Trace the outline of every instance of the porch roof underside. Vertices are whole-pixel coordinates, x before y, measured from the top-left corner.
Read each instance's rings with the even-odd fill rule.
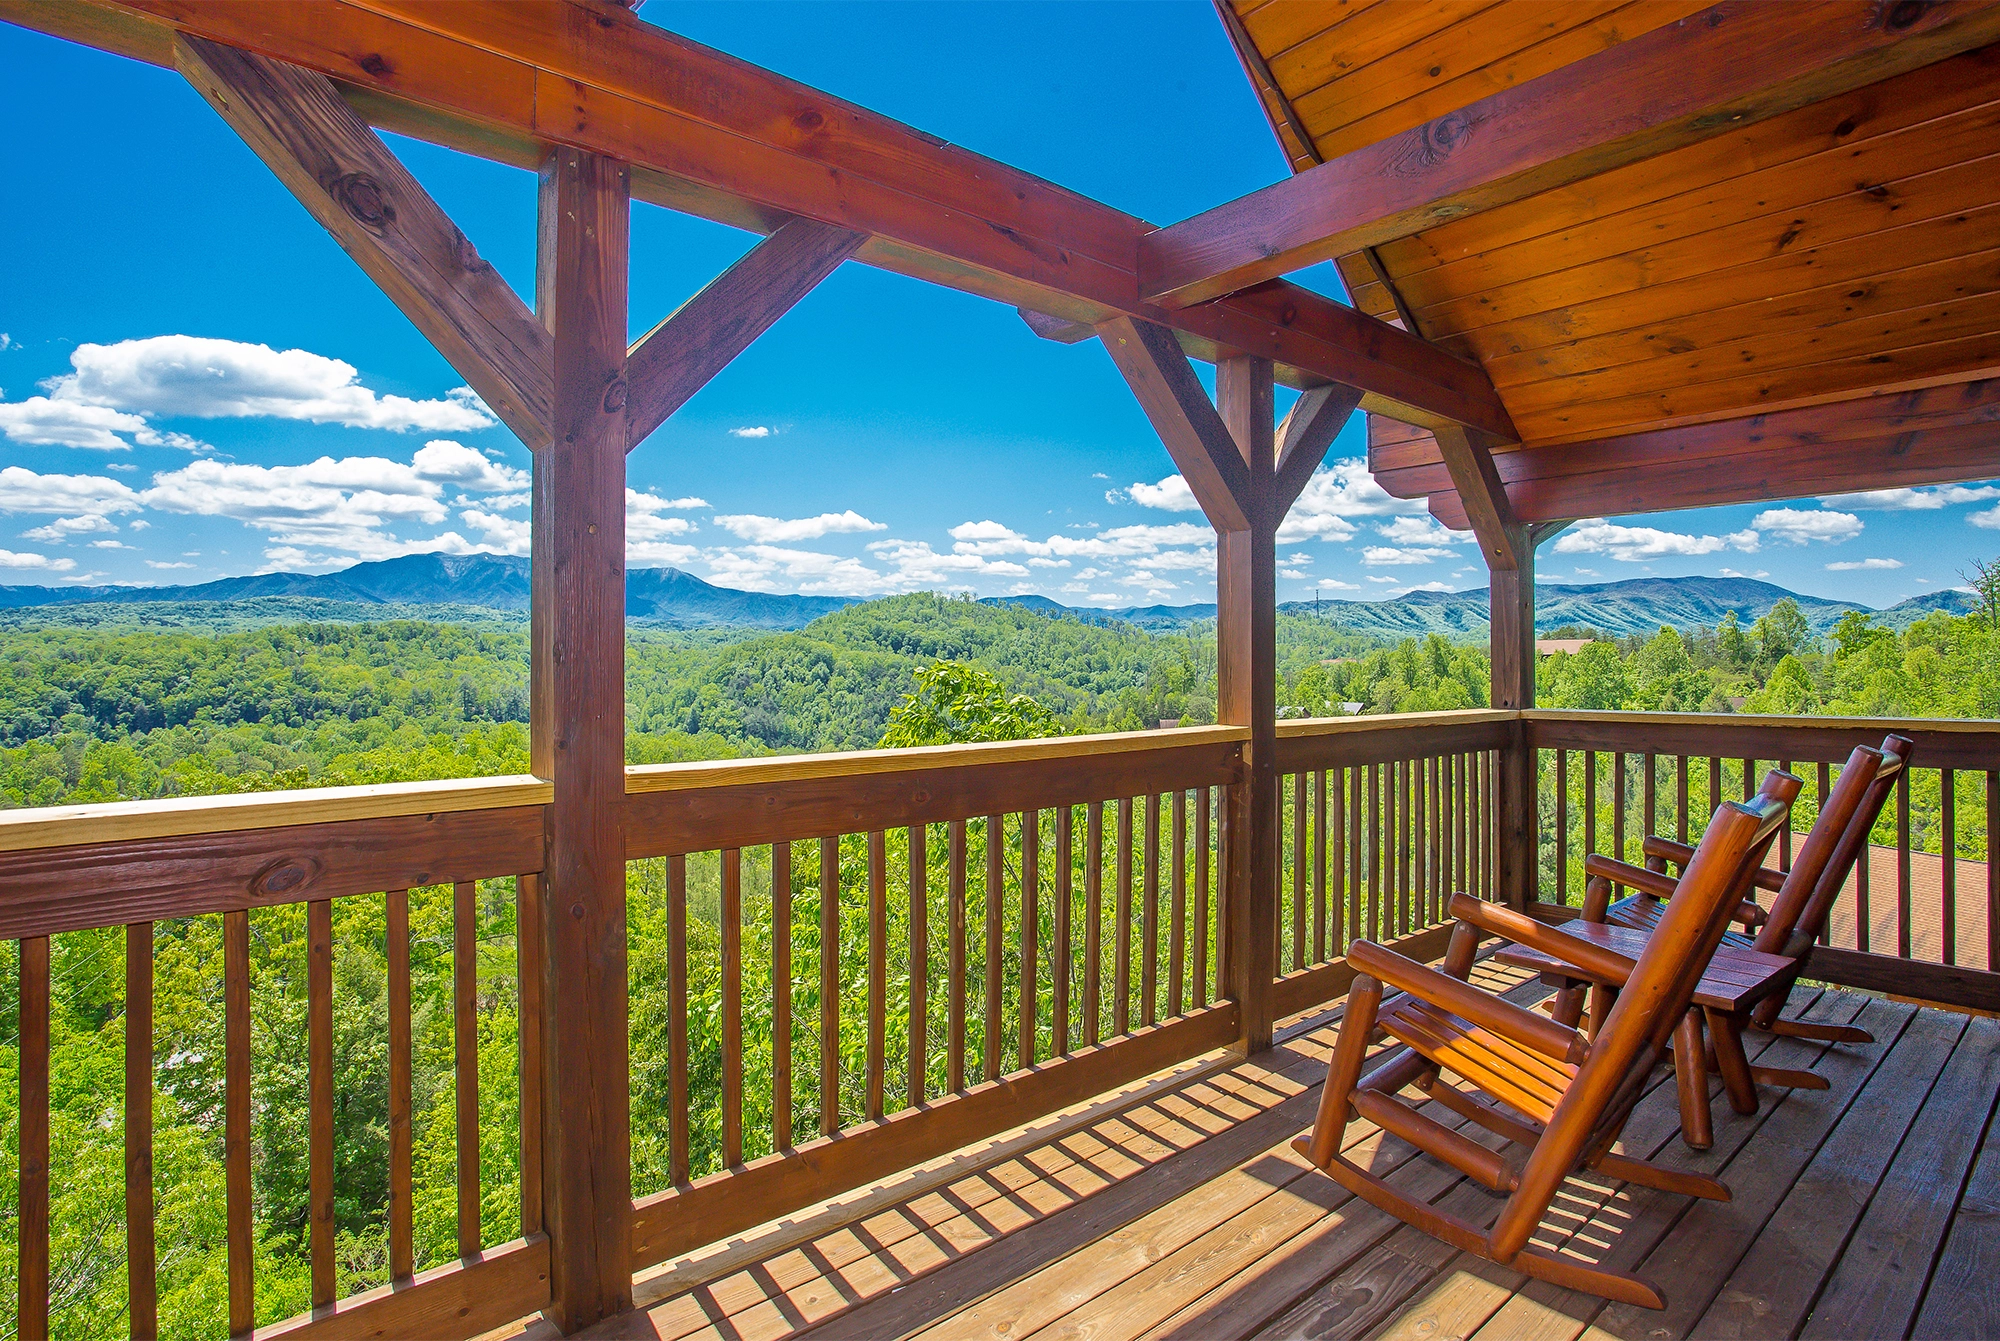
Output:
[[[2000,47],[1985,45],[1509,201],[1336,257],[1358,308],[1403,326],[1486,371],[1520,436],[1520,445],[1496,443],[1495,461],[1520,521],[1531,522],[1985,478],[2000,470],[2000,253]],[[1581,72],[1613,69],[1620,45],[1671,55],[1673,27],[1706,24],[1718,12],[1699,0],[1615,0],[1557,5],[1463,0],[1417,3],[1227,0],[1224,22],[1295,173],[1413,134],[1450,146],[1453,125],[1539,88],[1590,87]],[[1392,495],[1424,498],[1448,525],[1467,524],[1430,432],[1375,414],[1370,418],[1369,465]],[[1609,82],[1599,98],[1577,99],[1577,116],[1605,118],[1607,139],[1626,112]],[[1787,6],[1802,24],[1825,20],[1829,6]]]

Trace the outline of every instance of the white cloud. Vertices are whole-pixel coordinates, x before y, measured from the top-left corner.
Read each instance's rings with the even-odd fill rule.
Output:
[[[1147,558],[1147,565],[1154,569],[1172,571],[1214,571],[1217,557],[1212,549],[1192,550],[1171,549],[1162,551]],[[1286,561],[1294,563],[1300,562],[1297,555]]]
[[[1351,458],[1325,464],[1312,476],[1277,533],[1278,543],[1292,543],[1310,538],[1332,541],[1350,540],[1357,532],[1352,518],[1423,514],[1426,508],[1425,499],[1404,500],[1391,497],[1377,484],[1363,459]]]
[[[16,347],[17,343],[12,339],[10,335],[4,332],[0,332],[0,351],[8,350]]]
[[[1725,567],[1718,570],[1720,576],[1731,578],[1761,579],[1769,576],[1768,570],[1759,570],[1753,573],[1745,573],[1731,568]]]
[[[840,513],[825,513],[816,517],[796,519],[782,519],[752,514],[718,515],[714,517],[715,523],[742,538],[762,543],[787,542],[821,538],[829,534],[869,532],[887,530],[886,524],[875,522],[849,509]]]
[[[1985,529],[2000,530],[2000,505],[1987,511],[1973,514],[1968,518],[1972,525]]]
[[[107,539],[90,542],[89,548],[104,550],[127,550],[135,548],[120,541]]]
[[[145,560],[146,567],[158,570],[178,570],[193,569],[195,565],[185,562],[171,562],[151,560]]]
[[[1364,548],[1362,560],[1364,565],[1372,567],[1399,565],[1427,564],[1440,559],[1452,557],[1450,551],[1438,548],[1369,546]]]
[[[1376,531],[1396,544],[1407,545],[1440,546],[1460,543],[1469,544],[1477,542],[1472,532],[1457,532],[1446,527],[1429,515],[1405,515],[1377,525]]]
[[[1968,486],[1962,485],[1948,485],[1935,488],[1897,488],[1826,497],[1819,500],[1823,506],[1869,510],[1936,510],[1944,507],[1985,501],[2000,497],[2000,488],[1993,485]]]
[[[139,494],[123,483],[103,476],[42,474],[17,466],[0,467],[0,512],[15,513],[90,515],[99,517],[140,510]]]
[[[708,551],[704,556],[713,578],[722,584],[747,590],[790,590],[802,592],[868,596],[889,594],[909,588],[901,577],[880,572],[855,558],[755,543],[739,548]]]
[[[527,556],[530,552],[530,522],[524,519],[517,520],[478,508],[466,508],[458,514],[464,523],[482,535],[484,545],[495,552],[517,556]],[[628,542],[628,559],[631,547]]]
[[[443,399],[423,400],[378,393],[360,383],[358,370],[348,363],[297,349],[277,351],[265,345],[184,335],[167,335],[103,345],[80,344],[71,356],[72,372],[43,383],[53,400],[156,417],[238,418],[265,417],[391,430],[470,431],[494,426],[495,419],[469,388],[456,388]]]
[[[529,473],[494,461],[480,451],[448,439],[437,439],[427,443],[413,456],[412,467],[418,477],[435,482],[453,484],[475,492],[486,493],[528,489],[532,480]]]
[[[1641,562],[1659,557],[1706,555],[1730,548],[1754,552],[1760,539],[1754,531],[1738,532],[1728,536],[1692,535],[1647,527],[1626,527],[1595,518],[1582,521],[1562,534],[1555,542],[1555,551],[1567,554],[1602,554],[1621,562]]]
[[[22,533],[23,538],[45,543],[62,543],[78,535],[113,532],[118,528],[101,514],[85,514],[80,516],[59,518],[52,522],[32,529]]]
[[[1362,589],[1356,584],[1349,583],[1333,578],[1322,578],[1315,584],[1317,588],[1331,590],[1358,591]]]
[[[1176,512],[1197,512],[1201,509],[1184,478],[1178,473],[1163,478],[1155,484],[1134,482],[1127,491],[1132,501],[1148,508]]]
[[[1429,592],[1450,592],[1456,589],[1443,581],[1431,581],[1406,588],[1408,592],[1424,591]]]
[[[74,560],[67,558],[52,559],[39,553],[17,552],[0,549],[0,569],[60,571],[68,571],[75,567]]]
[[[207,445],[179,433],[160,433],[139,416],[106,407],[34,396],[18,403],[0,404],[0,434],[23,445],[57,446],[102,451],[130,451],[133,441],[143,446],[160,446],[199,451]],[[129,443],[121,434],[132,435]]]
[[[1848,561],[1829,563],[1825,565],[1826,571],[1894,570],[1905,567],[1900,560],[1885,558],[1871,558],[1858,561]]]
[[[731,436],[748,439],[761,439],[771,437],[774,431],[770,426],[757,425],[736,427],[728,430]]]
[[[1864,528],[1860,519],[1851,513],[1835,511],[1812,511],[1785,508],[1762,511],[1750,522],[1751,529],[1776,541],[1797,546],[1812,542],[1841,543],[1860,534]]]
[[[1210,526],[1188,523],[1115,527],[1088,538],[1054,535],[1038,542],[991,519],[961,524],[951,529],[955,552],[987,556],[1008,555],[1036,555],[1045,557],[1122,558],[1150,556],[1171,547],[1212,543],[1214,534]]]

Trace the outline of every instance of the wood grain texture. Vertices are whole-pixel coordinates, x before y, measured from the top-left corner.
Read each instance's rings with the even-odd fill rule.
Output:
[[[152,1341],[158,1334],[157,1284],[157,1245],[155,1221],[153,1094],[154,1048],[154,928],[149,922],[127,926],[125,939],[124,1102],[124,1180],[129,1328],[134,1341]]]
[[[517,1322],[549,1304],[549,1256],[546,1238],[534,1234],[419,1273],[412,1279],[378,1287],[280,1323],[256,1329],[253,1341],[451,1341]]]
[[[400,889],[387,894],[385,935],[388,1077],[388,1174],[388,1255],[391,1280],[407,1279],[414,1274],[413,1132],[412,1127],[412,1015],[409,910],[409,891]]]
[[[628,355],[628,450],[637,446],[867,240],[862,233],[796,218],[763,240],[633,345]]]
[[[1253,470],[1199,380],[1171,331],[1155,323],[1119,317],[1100,325],[1099,336],[1211,524],[1220,532],[1242,531],[1250,527],[1250,489]]]
[[[332,902],[317,899],[307,905],[308,1082],[309,1246],[311,1261],[311,1305],[316,1308],[334,1303],[337,1289],[337,1230],[335,1199],[335,1120],[332,952]]]
[[[545,449],[551,442],[551,336],[348,103],[325,75],[183,33],[175,43],[175,60],[182,73],[531,451]]]
[[[1522,717],[1532,749],[1642,749],[1698,757],[1726,750],[1764,759],[1783,758],[1801,762],[1843,763],[1857,745],[1879,746],[1886,731],[1911,737],[1924,767],[1989,768],[2000,755],[2000,725],[1991,722],[1932,719],[1789,718],[1763,715],[1653,714],[1565,710],[1528,710]]]
[[[254,1210],[252,1202],[251,983],[248,910],[223,913],[225,1076],[224,1107],[225,1214],[229,1328],[232,1336],[248,1332],[254,1324]]]
[[[47,937],[29,937],[19,943],[18,1029],[17,1246],[16,1332],[23,1340],[46,1341],[50,1333],[50,949]]]
[[[1427,226],[1528,197],[1986,45],[2000,35],[2000,17],[1980,9],[1888,12],[1866,4],[1828,4],[1811,11],[1724,4],[1567,65],[1143,238],[1139,245],[1140,288],[1147,299],[1174,308],[1205,302],[1308,265],[1419,232]],[[1600,115],[1578,118],[1577,105],[1595,105]]]
[[[477,987],[478,965],[477,885],[472,882],[456,882],[453,899],[453,1056],[456,1124],[455,1159],[457,1250],[461,1257],[475,1254],[481,1246],[481,1174],[480,1170]]]

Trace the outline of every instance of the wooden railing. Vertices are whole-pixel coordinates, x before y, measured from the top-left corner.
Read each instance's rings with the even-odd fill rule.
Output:
[[[1540,818],[1540,887],[1543,900],[1557,905],[1581,903],[1583,855],[1603,851],[1637,862],[1646,834],[1696,841],[1717,803],[1753,792],[1763,771],[1774,766],[1799,773],[1807,784],[1772,860],[1788,866],[1794,842],[1808,831],[1847,754],[1858,744],[1876,745],[1892,730],[1912,737],[1916,749],[1836,905],[1808,971],[1826,980],[1956,1005],[2000,1010],[2000,870],[1988,858],[1990,837],[2000,825],[2000,723],[1541,711],[1524,713],[1527,745],[1536,752]]]
[[[19,1080],[18,1336],[47,1336],[49,1328],[51,936],[118,926],[124,928],[123,1210],[129,1329],[136,1338],[159,1334],[156,1263],[181,1245],[156,1243],[154,1100],[161,1066],[189,1060],[156,1057],[154,973],[157,930],[197,951],[219,941],[227,1332],[249,1335],[257,1318],[259,1224],[253,1202],[253,1119],[281,1105],[306,1113],[310,1312],[258,1335],[412,1335],[478,1331],[539,1309],[548,1298],[547,1254],[535,1193],[536,1067],[520,1068],[523,1143],[520,1237],[493,1245],[483,1241],[474,1001],[480,899],[519,904],[518,925],[532,929],[548,785],[530,777],[0,812],[0,938],[18,941]],[[336,1130],[333,968],[343,949],[335,924],[354,926],[356,902],[379,908],[386,975],[388,1282],[341,1299],[336,1259],[339,1224],[334,1195],[336,1137],[362,1139]],[[448,974],[453,1043],[448,1060],[456,1097],[456,1259],[418,1275],[413,1244],[411,1081],[413,1066],[411,908],[450,930],[450,948],[429,967]],[[305,1085],[297,1088],[253,1069],[253,1007],[274,995],[304,999]],[[252,924],[260,937],[301,939],[301,982],[252,980]],[[536,1000],[533,935],[516,940],[521,1018],[533,1020]]]
[[[1346,944],[1358,938],[1394,943],[1425,959],[1443,951],[1444,908],[1451,893],[1460,890],[1485,898],[1495,897],[1499,752],[1509,741],[1515,713],[1482,710],[1280,722],[1278,729],[1281,816],[1275,1013],[1282,1018],[1344,995],[1354,975],[1345,958]]]
[[[1244,729],[1222,727],[1001,744],[630,769],[626,853],[633,861],[631,917],[664,920],[668,963],[634,970],[663,972],[670,998],[665,1077],[634,1074],[634,1269],[641,1269],[1235,1041],[1237,1006],[1219,999],[1223,955],[1217,794],[1241,779]],[[690,1000],[714,1010],[710,1029]]]

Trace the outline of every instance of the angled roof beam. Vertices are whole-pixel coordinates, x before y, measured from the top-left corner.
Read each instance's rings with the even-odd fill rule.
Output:
[[[1276,430],[1275,513],[1281,520],[1293,506],[1359,402],[1360,392],[1335,383],[1303,393]]]
[[[1120,316],[1098,327],[1104,346],[1126,380],[1212,526],[1220,533],[1248,531],[1253,511],[1251,471],[1236,440],[1197,377],[1172,332],[1157,324]]]
[[[627,451],[631,451],[867,240],[863,234],[797,218],[763,240],[630,348],[627,366]]]
[[[1342,304],[1282,282],[1180,315],[1165,313],[1139,296],[1138,246],[1154,225],[594,2],[530,0],[505,5],[389,0],[263,6],[232,0],[0,0],[0,19],[156,63],[169,63],[176,32],[263,53],[330,76],[371,124],[527,168],[554,142],[632,163],[634,197],[766,234],[798,216],[870,236],[855,256],[863,262],[1091,326],[1120,315],[1170,324],[1195,358],[1251,355],[1272,360],[1284,381],[1303,388],[1335,380],[1364,390],[1364,408],[1428,427],[1458,422],[1512,441],[1512,422],[1483,371]]]
[[[1640,36],[1140,239],[1141,298],[1174,309],[1207,302],[1293,271],[1668,151],[2000,40],[2000,7],[1984,3],[1924,5],[1854,0],[1818,0],[1814,3],[1726,3]]]
[[[550,443],[552,341],[548,332],[323,74],[184,34],[174,39],[173,54],[180,71],[453,366],[481,398],[531,450]]]

